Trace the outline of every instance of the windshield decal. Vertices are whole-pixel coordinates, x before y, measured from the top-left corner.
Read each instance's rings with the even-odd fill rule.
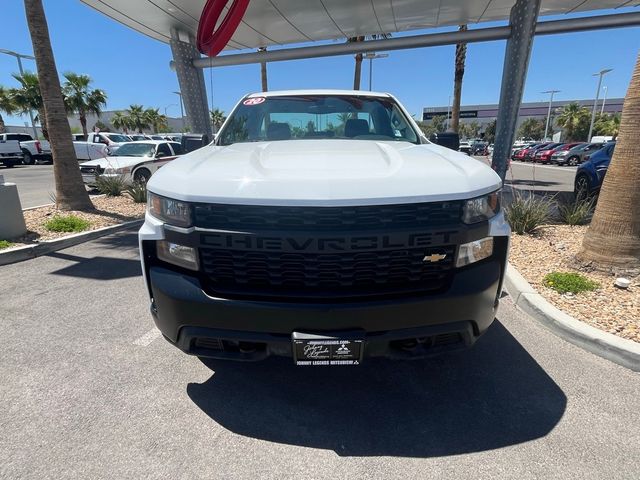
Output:
[[[267,99],[264,97],[255,97],[253,98],[249,98],[243,101],[243,105],[250,106],[257,105],[262,103]]]

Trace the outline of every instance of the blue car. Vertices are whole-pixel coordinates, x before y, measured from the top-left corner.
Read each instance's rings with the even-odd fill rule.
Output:
[[[574,194],[578,197],[588,197],[598,194],[603,181],[615,148],[616,142],[610,142],[605,144],[602,148],[591,155],[588,160],[580,165],[577,169],[574,184]]]

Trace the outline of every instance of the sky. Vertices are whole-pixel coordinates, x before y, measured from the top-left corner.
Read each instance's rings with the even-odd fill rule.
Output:
[[[180,117],[179,98],[173,92],[179,90],[176,74],[169,67],[171,54],[169,46],[128,28],[75,0],[43,0],[58,70],[87,74],[93,79],[93,87],[105,90],[108,96],[107,110],[123,109],[134,103],[156,108],[172,117]],[[604,79],[608,98],[624,97],[640,47],[640,27],[625,28],[535,37],[523,101],[543,101],[549,98],[540,92],[560,89],[554,100],[594,98],[598,79],[591,74],[605,68],[614,68]],[[423,107],[447,105],[453,84],[454,45],[389,52],[389,57],[373,61],[373,90],[393,93],[419,119]],[[268,63],[269,90],[308,88],[352,88],[354,61],[352,55],[327,58]],[[506,41],[469,44],[461,104],[489,104],[498,102]],[[213,106],[228,113],[239,98],[248,93],[260,90],[260,65],[245,65],[204,70],[210,104],[213,84]],[[31,55],[32,49],[22,0],[0,0],[2,4],[0,22],[0,47]],[[15,58],[0,54],[0,84],[7,87],[18,86],[10,75],[18,70]],[[23,125],[27,117],[10,117],[5,119],[8,125]],[[639,7],[612,11],[602,10],[593,14],[639,12]],[[363,67],[362,88],[368,88],[368,62]],[[35,62],[24,59],[25,70],[35,71]],[[479,27],[498,25],[488,22]],[[443,29],[411,33],[429,33]]]

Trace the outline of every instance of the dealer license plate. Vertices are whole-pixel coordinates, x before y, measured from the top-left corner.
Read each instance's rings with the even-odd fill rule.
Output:
[[[298,332],[292,333],[292,342],[294,361],[297,366],[334,366],[357,365],[361,364],[364,351],[364,340],[363,335],[350,333],[344,335],[332,336]]]

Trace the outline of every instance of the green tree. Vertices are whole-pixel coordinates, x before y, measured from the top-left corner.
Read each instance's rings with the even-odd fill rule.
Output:
[[[620,114],[603,114],[597,116],[594,125],[594,135],[598,135],[611,136],[615,139],[618,135],[620,127],[621,118]]]
[[[10,115],[14,113],[16,109],[10,90],[0,86],[0,133],[4,133],[6,131],[5,127],[5,123],[2,114],[3,112],[8,115]]]
[[[21,75],[17,74],[12,75],[16,81],[20,84],[19,88],[10,89],[9,93],[16,108],[16,111],[22,114],[26,114],[31,110],[36,110],[38,113],[35,120],[40,123],[44,137],[49,140],[48,130],[46,121],[45,106],[41,93],[39,80],[37,74],[30,72],[25,72]]]
[[[145,111],[142,105],[133,104],[126,110],[126,114],[129,119],[131,128],[141,134],[143,133],[143,129],[149,128],[149,123],[145,114]]]
[[[99,120],[97,120],[93,126],[92,130],[95,131],[109,132],[110,131],[110,127],[103,122]]]
[[[462,85],[465,68],[467,45],[466,43],[460,43],[456,45],[454,65],[454,78],[453,97],[451,113],[451,121],[450,128],[455,132],[459,132],[459,124],[461,100]],[[459,31],[462,32],[467,31],[467,25],[459,25]]]
[[[88,134],[86,114],[94,114],[99,117],[102,111],[102,107],[106,105],[107,95],[103,90],[97,89],[90,89],[91,79],[88,75],[77,74],[72,72],[68,72],[64,74],[66,80],[63,85],[62,91],[65,98],[65,103],[68,113],[73,113],[78,114],[80,123],[82,127],[82,131],[86,138]]]
[[[41,0],[24,0],[25,12],[37,68],[39,75],[42,105],[41,122],[45,122],[48,128],[48,134],[52,152],[54,177],[56,190],[56,206],[62,210],[93,210],[94,208],[83,183],[73,145],[71,132],[65,108],[64,100],[50,41],[47,22]]]
[[[577,102],[572,102],[559,109],[556,121],[557,125],[563,129],[563,136],[565,141],[580,141],[587,140],[590,118],[590,112],[588,108],[581,106]]]
[[[433,133],[443,132],[445,131],[446,117],[444,116],[434,116],[430,122],[421,121],[417,122],[420,128],[428,139]]]
[[[111,125],[117,130],[124,132],[126,134],[129,130],[134,128],[131,122],[130,117],[125,113],[127,112],[118,111],[113,114],[110,120]]]
[[[159,130],[168,126],[167,116],[159,113],[159,109],[149,108],[145,110],[144,114],[146,122],[150,125],[155,135]]]
[[[533,118],[526,118],[522,123],[518,129],[517,136],[521,138],[530,138],[535,140],[539,140],[543,138],[546,124],[545,121]]]
[[[219,129],[223,124],[226,119],[224,112],[217,108],[214,108],[216,109],[210,111],[210,115],[212,124],[214,128],[214,133],[217,133]]]
[[[488,142],[489,143],[494,143],[495,141],[496,125],[496,119],[494,119],[486,125],[484,133],[484,141]]]
[[[471,122],[465,123],[460,124],[459,129],[459,133],[462,138],[470,139],[474,139],[480,137],[480,125],[475,120]]]

